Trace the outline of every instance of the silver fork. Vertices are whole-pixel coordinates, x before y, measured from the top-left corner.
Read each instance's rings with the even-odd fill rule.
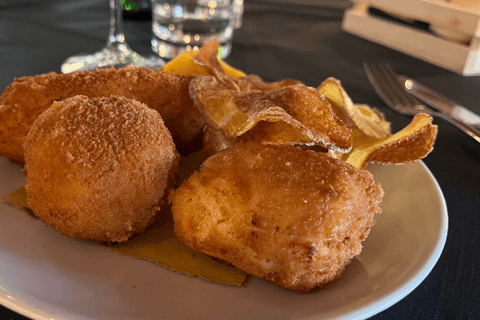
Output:
[[[372,64],[364,63],[364,68],[369,79],[376,92],[387,105],[399,113],[405,115],[415,115],[419,113],[425,113],[435,117],[443,118],[459,128],[480,143],[480,131],[452,118],[445,114],[438,112],[423,104],[417,99],[408,93],[402,86],[397,79],[397,75],[391,66],[387,64]]]

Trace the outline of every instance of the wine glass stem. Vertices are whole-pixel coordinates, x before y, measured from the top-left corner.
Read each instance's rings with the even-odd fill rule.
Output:
[[[110,8],[110,28],[108,41],[107,45],[114,45],[125,44],[125,38],[123,30],[123,16],[122,18],[123,9],[121,4],[121,0],[109,0]]]

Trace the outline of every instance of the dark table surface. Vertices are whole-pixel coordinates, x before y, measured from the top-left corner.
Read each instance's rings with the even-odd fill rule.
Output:
[[[235,32],[232,55],[226,61],[248,73],[255,73],[270,82],[292,77],[316,88],[328,76],[339,78],[354,102],[372,105],[383,111],[392,125],[392,131],[396,132],[410,122],[411,118],[400,115],[388,109],[372,89],[361,63],[383,61],[392,63],[399,72],[409,75],[480,114],[480,77],[464,77],[341,31],[342,12],[351,4],[345,1],[300,1],[246,0],[243,27]],[[448,208],[449,228],[445,248],[438,262],[426,279],[412,292],[399,302],[371,319],[480,319],[480,144],[444,120],[435,118],[439,131],[434,150],[424,161],[436,178],[444,194]],[[80,52],[95,52],[105,44],[109,26],[109,16],[107,0],[79,0],[11,1],[1,0],[0,5],[0,90],[4,89],[17,77],[40,74],[52,71],[60,72],[60,65],[65,58]],[[150,21],[125,20],[126,41],[141,54],[150,55]],[[27,319],[20,315],[0,306],[1,319]]]

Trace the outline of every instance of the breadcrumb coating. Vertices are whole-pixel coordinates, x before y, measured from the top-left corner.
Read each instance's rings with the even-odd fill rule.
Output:
[[[29,205],[38,217],[61,233],[76,238],[112,242],[126,241],[132,236],[145,230],[153,221],[155,215],[164,203],[164,197],[174,184],[179,158],[170,134],[158,113],[137,101],[116,96],[90,99],[86,96],[77,96],[55,103],[35,121],[25,141],[25,164],[26,186]]]
[[[172,204],[175,233],[179,239],[194,249],[224,260],[253,275],[264,279],[278,286],[297,292],[307,292],[340,276],[350,260],[361,252],[363,240],[367,237],[374,222],[373,217],[380,209],[378,205],[383,197],[383,190],[374,181],[371,174],[335,159],[326,154],[303,150],[290,146],[267,146],[253,141],[228,148],[208,158],[197,172],[184,181],[174,194]]]
[[[165,124],[170,131],[178,149],[188,149],[190,142],[200,135],[205,124],[202,116],[193,103],[189,93],[189,85],[192,78],[167,73],[161,70],[156,71],[145,68],[131,66],[117,70],[113,68],[77,72],[66,74],[59,74],[52,72],[32,77],[24,77],[15,79],[13,83],[7,87],[0,97],[0,155],[5,156],[15,163],[24,163],[24,140],[31,126],[40,114],[51,106],[53,102],[62,100],[77,95],[84,95],[90,98],[115,95],[137,100],[160,113]]]

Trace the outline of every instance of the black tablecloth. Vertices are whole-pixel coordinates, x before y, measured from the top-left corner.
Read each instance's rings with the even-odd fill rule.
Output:
[[[399,72],[409,75],[480,114],[480,77],[464,77],[341,31],[342,12],[351,4],[345,1],[286,1],[250,1],[246,0],[243,27],[235,32],[232,53],[226,61],[248,73],[257,74],[269,82],[294,77],[315,88],[328,76],[339,78],[354,102],[368,104],[381,109],[392,123],[392,131],[396,132],[410,122],[411,118],[400,115],[388,109],[373,90],[362,67],[363,61],[372,62],[383,61],[392,63]],[[480,144],[444,120],[435,118],[439,131],[434,150],[424,161],[436,178],[445,196],[449,215],[448,238],[442,255],[430,275],[410,294],[393,306],[371,319],[480,319],[480,313]],[[0,4],[0,90],[8,86],[15,77],[45,73],[51,71],[60,72],[60,65],[65,58],[80,52],[94,52],[105,44],[109,26],[108,0],[82,0],[10,1],[2,0]],[[125,25],[126,41],[141,54],[150,55],[150,21],[126,20]],[[2,319],[26,319],[22,316],[0,306]]]

